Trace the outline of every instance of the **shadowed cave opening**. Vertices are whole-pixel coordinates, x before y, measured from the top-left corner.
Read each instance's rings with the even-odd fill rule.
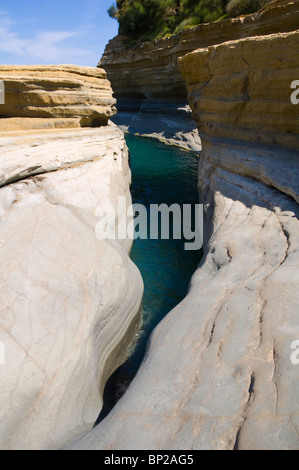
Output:
[[[137,373],[145,354],[148,340],[153,330],[168,313],[183,300],[187,293],[190,281],[202,258],[202,250],[193,251],[184,249],[185,239],[176,240],[171,238],[167,240],[136,239],[131,252],[131,258],[140,270],[144,283],[144,293],[142,309],[142,328],[138,335],[136,346],[132,354],[122,366],[111,376],[106,385],[103,398],[104,402],[102,410],[95,424],[98,425],[109,413],[126,391]],[[199,158],[197,154],[166,145],[152,139],[127,135],[126,139],[129,150],[132,174],[132,183],[131,190],[133,203],[143,204],[148,209],[151,204],[179,204],[182,208],[182,204],[199,204],[199,199],[197,187]],[[193,228],[196,220],[192,220]]]

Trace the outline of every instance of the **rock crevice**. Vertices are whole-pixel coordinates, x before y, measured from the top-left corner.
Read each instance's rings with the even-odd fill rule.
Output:
[[[116,229],[127,217],[127,209],[131,202],[130,185],[131,179],[128,152],[123,133],[113,125],[98,128],[68,129],[70,121],[65,122],[63,117],[76,115],[83,119],[92,120],[101,116],[101,122],[106,122],[114,112],[114,100],[103,71],[72,67],[0,67],[0,77],[6,81],[7,105],[0,105],[0,114],[25,115],[17,124],[14,117],[0,120],[0,259],[0,342],[5,352],[5,360],[0,365],[0,422],[0,448],[12,450],[39,450],[60,448],[75,437],[92,428],[101,410],[103,389],[108,378],[126,358],[140,325],[140,307],[143,291],[143,284],[140,273],[128,256],[132,243],[131,239],[111,240],[99,235],[97,228],[100,219],[99,210],[108,206],[114,208]],[[49,113],[60,128],[51,128],[53,120],[41,117],[40,107],[48,100],[52,102]],[[15,108],[11,101],[16,87],[21,91]],[[49,82],[62,93],[50,96]],[[75,99],[69,89],[74,83],[80,94]],[[118,197],[126,201],[121,213],[118,212]],[[74,111],[74,99],[80,100],[80,109]]]
[[[199,184],[200,200],[204,204],[205,232],[204,256],[198,270],[194,273],[187,296],[158,326],[151,337],[146,357],[135,379],[127,392],[104,421],[96,428],[70,445],[71,449],[222,450],[286,450],[299,448],[298,432],[299,420],[298,397],[299,368],[291,359],[293,341],[299,338],[298,316],[299,252],[298,122],[297,109],[290,101],[291,83],[299,74],[296,52],[298,48],[298,31],[294,19],[298,17],[298,2],[274,2],[261,13],[230,21],[229,36],[224,34],[219,42],[219,33],[229,22],[204,26],[197,31],[215,31],[214,39],[202,35],[193,51],[183,56],[179,63],[188,91],[189,101],[202,141],[202,152],[199,164]],[[157,44],[145,44],[144,58],[148,49],[154,50]],[[179,37],[162,42],[169,45],[179,42]],[[180,52],[186,46],[180,35]],[[195,32],[185,32],[186,38]],[[138,53],[133,49],[128,54]]]

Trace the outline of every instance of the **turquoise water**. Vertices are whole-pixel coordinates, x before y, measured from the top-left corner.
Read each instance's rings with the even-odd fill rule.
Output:
[[[123,366],[116,371],[107,383],[104,395],[104,407],[98,422],[104,418],[125,391],[137,372],[144,355],[148,338],[155,327],[187,294],[189,282],[200,261],[202,255],[201,251],[184,251],[185,240],[144,240],[138,239],[134,241],[131,257],[133,261],[138,267],[142,275],[145,286],[142,312],[143,324],[134,353]],[[126,140],[130,151],[130,160],[132,172],[132,184],[131,188],[133,203],[143,204],[148,207],[152,204],[198,204],[197,180],[198,162],[198,156],[191,152],[186,152],[160,143],[154,140],[133,136],[127,136]]]

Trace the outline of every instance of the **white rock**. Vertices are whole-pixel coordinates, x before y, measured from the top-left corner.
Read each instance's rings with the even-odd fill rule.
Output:
[[[124,360],[140,322],[139,313],[143,287],[140,274],[127,255],[132,243],[128,238],[121,243],[97,239],[95,230],[98,219],[95,214],[98,206],[109,203],[115,206],[118,196],[126,197],[127,203],[131,201],[129,192],[130,176],[126,146],[122,133],[114,127],[97,129],[52,131],[10,134],[0,138],[0,169],[2,185],[0,189],[0,258],[0,299],[1,311],[0,338],[5,350],[5,363],[0,366],[1,395],[0,400],[0,448],[5,449],[44,449],[61,447],[77,435],[92,427],[101,409],[103,388],[108,377]]]
[[[298,433],[299,417],[298,405],[299,369],[291,360],[293,341],[298,340],[298,312],[299,210],[295,201],[273,186],[284,188],[284,178],[280,178],[274,167],[267,170],[267,178],[274,177],[270,185],[225,169],[225,155],[234,151],[227,145],[222,154],[217,145],[201,158],[199,185],[206,205],[206,240],[205,255],[200,267],[193,276],[188,295],[159,325],[152,335],[146,357],[136,377],[127,392],[104,421],[97,427],[71,444],[69,449],[116,449],[178,450],[283,449],[299,449]],[[285,193],[295,192],[294,180],[290,177],[285,189]],[[237,169],[241,172],[250,164],[239,156]],[[212,154],[218,157],[213,166]]]

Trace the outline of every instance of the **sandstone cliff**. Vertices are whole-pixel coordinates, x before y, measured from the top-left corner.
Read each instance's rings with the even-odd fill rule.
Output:
[[[207,134],[211,137],[224,138],[235,138],[245,141],[263,144],[275,144],[288,148],[298,149],[298,135],[299,131],[298,108],[291,103],[292,83],[298,75],[298,59],[295,53],[299,46],[298,31],[288,33],[246,38],[239,41],[233,41],[192,52],[179,60],[183,76],[187,84],[190,104],[193,110],[193,116],[200,128],[201,136]]]
[[[116,112],[115,105],[116,101],[112,96],[112,90],[104,70],[89,67],[69,66],[0,66],[0,80],[4,81],[5,91],[5,104],[1,105],[0,116],[5,117],[40,118],[59,118],[62,124],[64,118],[68,119],[69,127],[106,125],[108,121]],[[61,123],[55,126],[61,127]]]
[[[140,45],[130,46],[126,45],[126,38],[118,36],[109,42],[99,63],[106,71],[116,97],[119,102],[119,110],[131,109],[134,105],[136,111],[142,103],[146,107],[146,99],[161,101],[163,106],[171,106],[171,102],[187,102],[187,92],[185,83],[178,64],[178,58],[198,48],[202,48],[232,40],[253,36],[292,31],[298,27],[299,19],[299,1],[279,0],[269,4],[266,8],[259,12],[233,19],[229,19],[219,22],[200,25],[194,28],[188,29],[170,37],[163,38],[154,42],[146,42]]]
[[[188,295],[162,322],[152,335],[145,360],[128,391],[104,421],[94,430],[72,444],[71,449],[230,450],[278,450],[299,449],[299,411],[298,404],[299,374],[298,361],[294,360],[294,347],[299,339],[298,315],[299,295],[299,192],[298,181],[299,163],[298,106],[291,103],[291,81],[299,77],[299,70],[297,57],[299,30],[231,41],[199,49],[181,58],[180,66],[187,85],[190,104],[199,129],[203,147],[199,171],[199,190],[205,213],[205,253],[201,265],[193,277]]]
[[[127,45],[125,37],[118,36],[111,40],[107,46],[98,66],[105,68],[117,101],[118,114],[112,120],[124,130],[130,133],[154,137],[164,141],[197,151],[201,151],[201,142],[187,102],[187,94],[186,85],[177,62],[180,57],[191,51],[232,40],[254,36],[267,35],[272,33],[293,31],[299,24],[299,1],[279,0],[270,4],[264,9],[257,13],[233,19],[228,19],[217,23],[205,24],[184,31],[176,35],[153,42],[147,42],[140,45],[131,46]]]
[[[1,309],[0,324],[0,388],[0,445],[1,449],[57,449],[82,432],[91,429],[101,409],[103,390],[107,379],[125,358],[140,322],[139,311],[143,287],[139,272],[128,256],[132,240],[110,241],[99,237],[97,232],[98,210],[108,205],[118,208],[118,196],[124,197],[127,205],[131,203],[130,186],[131,175],[128,162],[128,152],[122,132],[114,126],[106,126],[96,129],[27,129],[38,126],[47,127],[47,118],[40,119],[23,118],[18,124],[23,130],[15,131],[15,119],[0,119],[0,125],[5,120],[0,138],[0,237],[1,241],[0,286]],[[8,102],[23,103],[20,108],[11,108],[6,104],[3,112],[44,115],[41,109],[45,105],[50,116],[72,116],[72,111],[81,118],[92,119],[113,114],[113,108],[92,95],[99,93],[99,71],[94,71],[94,80],[87,86],[80,78],[74,79],[78,69],[58,71],[35,67],[26,72],[26,79],[19,85],[22,97],[14,100],[12,91],[21,75],[20,70],[11,68],[9,74],[0,70],[8,89]],[[120,214],[116,211],[116,225],[127,218],[125,206]],[[47,79],[34,75],[38,69],[47,70]],[[79,95],[84,96],[82,109],[76,108]],[[110,97],[112,93],[104,80],[104,94]],[[75,97],[67,92],[67,86],[76,88]],[[49,85],[58,91],[50,96]],[[85,74],[92,76],[92,71],[88,69]],[[79,74],[85,76],[83,68]]]

